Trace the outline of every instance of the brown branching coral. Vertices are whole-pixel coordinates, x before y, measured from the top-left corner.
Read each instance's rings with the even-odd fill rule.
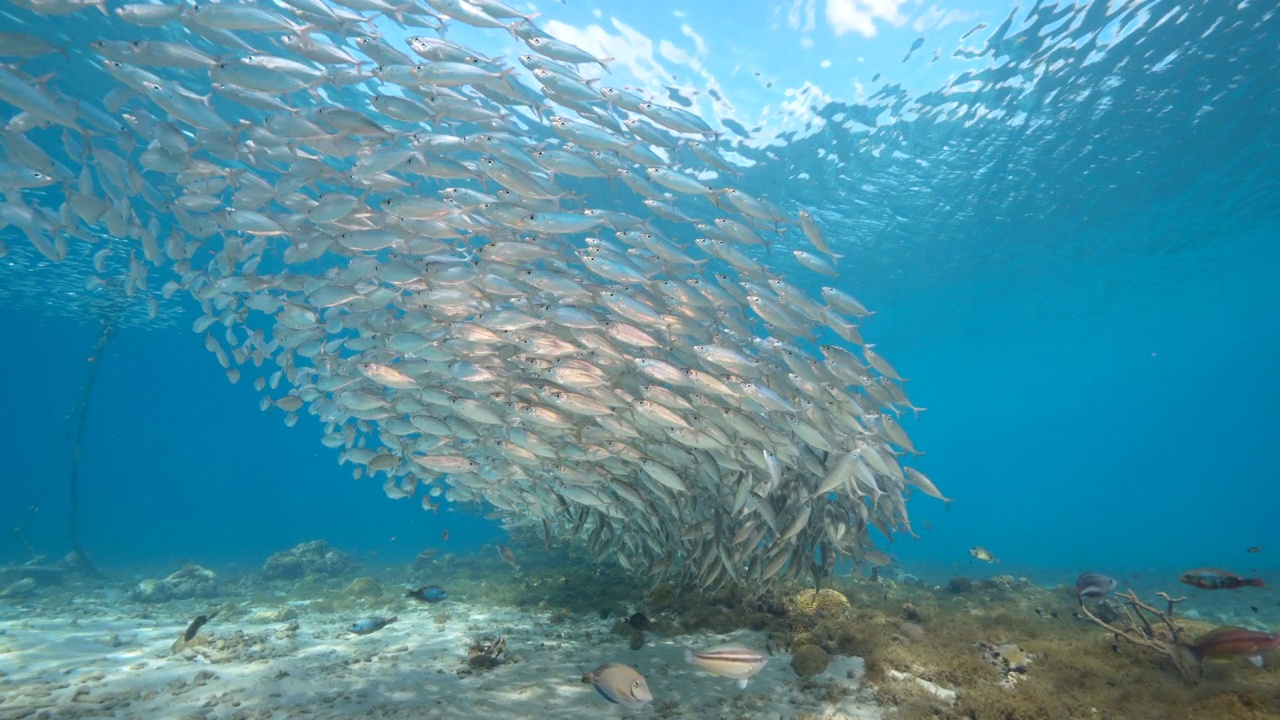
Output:
[[[1140,600],[1133,590],[1116,595],[1124,603],[1110,606],[1118,610],[1122,619],[1115,624],[1103,620],[1092,612],[1081,598],[1079,606],[1084,617],[1130,643],[1147,648],[1168,658],[1186,678],[1193,679],[1197,676],[1195,669],[1189,660],[1181,637],[1185,629],[1173,622],[1174,606],[1187,598],[1174,598],[1163,592],[1157,595],[1166,602],[1164,611]]]

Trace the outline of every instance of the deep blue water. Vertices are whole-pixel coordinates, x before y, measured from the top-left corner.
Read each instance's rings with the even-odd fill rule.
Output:
[[[876,38],[813,31],[819,45],[795,58],[794,40],[765,39],[705,17],[682,19],[706,35],[705,73],[719,78],[743,128],[771,127],[778,137],[770,148],[739,147],[756,165],[738,178],[739,186],[785,207],[815,209],[843,260],[840,283],[877,313],[862,333],[903,373],[913,402],[929,409],[908,425],[923,468],[955,502],[950,509],[921,495],[909,504],[919,541],[898,537],[890,549],[909,571],[932,575],[990,572],[968,557],[967,548],[984,545],[1004,561],[998,570],[1053,581],[1088,569],[1161,578],[1200,564],[1221,566],[1280,582],[1280,540],[1273,517],[1280,502],[1273,451],[1280,443],[1280,384],[1275,378],[1280,350],[1280,130],[1276,18],[1258,6],[1206,3],[1180,23],[1146,24],[1096,62],[1065,46],[1049,61],[1016,50],[1057,31],[1043,29],[1055,5],[1017,12],[1016,30],[1032,15],[1035,31],[1007,47],[993,33],[1009,7],[969,8],[971,20],[935,30],[911,62],[899,62],[919,30],[887,24]],[[187,560],[255,566],[269,553],[314,537],[395,562],[433,545],[468,550],[503,537],[495,524],[453,509],[426,515],[414,501],[387,501],[375,481],[357,481],[318,440],[322,427],[306,414],[294,429],[284,428],[279,410],[261,413],[248,379],[232,386],[189,326],[193,314],[162,330],[122,328],[105,353],[91,401],[82,460],[82,541],[103,567]],[[57,556],[67,551],[69,413],[83,384],[96,326],[7,297],[0,309],[4,468],[0,526],[21,527],[38,550]],[[999,113],[951,117],[963,65],[947,56],[979,18],[992,22],[962,45],[995,48],[974,61],[983,74],[971,102]],[[678,21],[658,12],[625,19],[646,36],[679,38]],[[807,95],[801,119],[778,120],[778,105],[806,81],[823,86],[826,96]],[[4,542],[0,559],[26,559],[17,542]],[[548,6],[546,20],[582,11]],[[845,127],[843,118],[861,114],[871,123]],[[835,59],[832,68],[816,69],[821,52]],[[945,48],[937,65],[927,62],[934,46]],[[1016,84],[1040,72],[1033,90]],[[10,247],[26,241],[1,230]],[[1173,8],[1154,2],[1155,17]]]

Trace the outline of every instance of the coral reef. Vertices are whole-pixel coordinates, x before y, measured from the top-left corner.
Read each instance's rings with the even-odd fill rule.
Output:
[[[0,592],[0,598],[14,598],[32,594],[37,587],[37,583],[35,579],[31,577],[25,577],[4,587]]]
[[[949,582],[931,590],[855,581],[835,584],[851,600],[852,612],[841,621],[821,623],[808,634],[795,636],[792,643],[811,642],[830,652],[864,657],[867,682],[880,702],[897,707],[895,720],[1061,720],[1096,717],[1154,720],[1178,718],[1256,719],[1280,717],[1280,671],[1258,670],[1243,662],[1214,668],[1216,674],[1198,685],[1186,682],[1173,658],[1111,632],[1099,633],[1086,613],[1080,612],[1076,594],[1014,583],[978,580],[958,594]],[[1091,604],[1089,613],[1110,612],[1119,618],[1114,630],[1165,639],[1171,631],[1145,608],[1151,631],[1135,614],[1133,626],[1126,621],[1126,595],[1109,612]],[[915,614],[928,619],[928,633],[910,637],[903,621],[905,603],[911,603]],[[1173,624],[1192,637],[1195,624],[1181,618]]]
[[[215,572],[206,568],[192,564],[188,564],[166,577],[164,581],[168,586],[171,597],[175,599],[187,599],[197,597],[212,597],[217,595],[218,589],[218,578]]]
[[[188,657],[199,656],[214,664],[251,662],[271,658],[288,657],[297,652],[297,633],[299,626],[295,620],[278,629],[247,633],[240,630],[225,633],[201,635],[179,646],[175,643],[175,650]]]
[[[341,591],[341,595],[345,598],[351,600],[374,599],[383,596],[383,587],[373,578],[368,576],[355,579],[350,583]]]
[[[809,677],[819,674],[825,670],[830,660],[829,654],[818,645],[807,644],[795,649],[792,656],[791,665],[799,677]]]
[[[1105,619],[1092,612],[1084,600],[1080,600],[1079,612],[1086,618],[1130,643],[1147,648],[1169,659],[1185,677],[1192,678],[1196,672],[1183,649],[1186,628],[1175,623],[1173,618],[1175,606],[1186,598],[1173,598],[1164,592],[1157,594],[1166,604],[1166,608],[1161,610],[1140,600],[1134,591],[1116,594],[1123,604],[1102,603],[1119,619],[1113,621]]]
[[[500,636],[495,639],[483,639],[475,642],[469,647],[468,652],[467,666],[472,671],[491,669],[505,660],[507,648],[504,636]]]
[[[140,602],[153,603],[166,601],[171,598],[167,584],[163,580],[151,579],[144,579],[137,584],[131,591],[131,597]]]
[[[139,602],[154,603],[202,597],[212,597],[218,594],[219,585],[217,574],[213,571],[194,564],[188,564],[163,579],[146,579],[140,582],[132,589],[131,596]]]
[[[277,608],[269,610],[259,610],[250,615],[246,618],[247,622],[251,623],[262,624],[284,622],[298,618],[298,612],[292,607],[287,605],[283,605]]]
[[[812,629],[825,620],[840,619],[850,612],[850,603],[846,596],[835,590],[825,588],[820,590],[806,589],[786,598],[784,604],[793,632],[798,634]]]
[[[323,539],[300,544],[286,551],[274,554],[267,559],[263,567],[263,574],[268,579],[300,579],[306,577],[338,577],[355,569],[355,563],[347,554],[331,548]]]

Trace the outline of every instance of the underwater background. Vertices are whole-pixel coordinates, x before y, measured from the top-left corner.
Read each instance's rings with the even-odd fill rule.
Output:
[[[1014,10],[998,2],[946,8],[965,21],[908,3],[897,7],[904,20],[876,20],[874,37],[822,27],[790,29],[772,3],[742,4],[741,18],[773,17],[769,27],[723,18],[712,5],[659,4],[653,13],[617,14],[638,33],[666,39],[676,23],[705,32],[699,68],[744,104],[802,102],[803,127],[777,128],[775,146],[754,152],[761,165],[743,171],[738,185],[775,202],[816,208],[836,252],[845,256],[839,283],[875,312],[863,335],[892,359],[924,414],[904,420],[927,470],[955,505],[917,499],[910,506],[921,541],[897,540],[890,551],[915,573],[947,573],[973,563],[966,549],[981,544],[1002,558],[1004,571],[1053,581],[1086,569],[1161,573],[1201,564],[1233,564],[1268,573],[1280,567],[1272,553],[1243,554],[1271,540],[1280,493],[1269,451],[1280,438],[1280,385],[1274,378],[1280,342],[1280,242],[1280,143],[1275,12],[1264,3],[1203,3],[1177,24],[1157,24],[1163,4],[1151,3],[1101,65],[1067,66],[1013,100],[1009,90],[984,89],[994,114],[965,122],[918,116],[884,120],[886,101],[865,99],[881,87],[939,108],[965,61],[945,55],[975,23],[1023,22],[1017,42],[1052,34],[1039,28],[1054,5]],[[464,511],[425,515],[415,504],[388,502],[372,483],[358,483],[316,439],[321,426],[306,414],[292,430],[256,408],[256,393],[246,384],[230,386],[188,325],[198,314],[180,296],[169,304],[188,314],[164,328],[121,327],[104,353],[84,437],[81,522],[85,549],[106,566],[187,558],[251,564],[283,546],[315,536],[389,560],[409,558],[447,527],[457,551],[501,538],[497,526]],[[0,523],[21,527],[36,546],[53,550],[66,545],[70,411],[75,407],[98,330],[98,318],[60,313],[58,298],[0,298],[4,392],[5,494]],[[876,153],[858,151],[868,127],[838,121],[858,113],[881,118]],[[49,266],[8,257],[5,280],[27,272],[37,285]],[[598,21],[584,6],[545,7],[569,23]],[[1201,38],[1223,12],[1238,19]],[[1019,56],[986,62],[1015,73]],[[0,553],[19,560],[23,548],[6,542]],[[925,48],[901,58],[917,36]]]
[[[819,643],[835,656],[866,658],[866,676],[882,682],[885,668],[938,664],[938,685],[963,688],[1000,661],[999,683],[1023,672],[1048,697],[1079,677],[1101,701],[1120,678],[1147,690],[1131,717],[1280,717],[1280,686],[1272,657],[1260,672],[1240,662],[1187,692],[1169,664],[1124,650],[1077,614],[1076,577],[1087,571],[1105,573],[1148,599],[1160,590],[1189,598],[1177,609],[1201,632],[1219,624],[1280,629],[1280,600],[1272,590],[1208,591],[1178,583],[1190,568],[1217,567],[1280,586],[1279,484],[1274,460],[1280,432],[1280,15],[1273,3],[1164,1],[1049,3],[818,0],[623,4],[544,1],[518,5],[561,38],[611,60],[604,84],[634,85],[707,119],[737,173],[720,179],[788,211],[812,212],[841,261],[835,279],[805,271],[789,251],[809,246],[796,226],[758,260],[816,298],[825,284],[849,291],[874,313],[858,330],[900,373],[918,413],[898,417],[921,455],[911,459],[952,503],[913,493],[907,504],[914,534],[870,535],[892,567],[841,564],[827,584],[847,595],[866,638],[795,621],[800,585],[766,611],[730,608],[739,598],[682,596],[559,544],[549,556],[529,532],[513,538],[487,504],[442,502],[427,513],[416,499],[389,500],[375,478],[352,479],[352,466],[319,442],[325,424],[304,410],[290,428],[246,378],[233,384],[195,331],[200,306],[181,290],[148,322],[144,306],[108,307],[83,288],[89,253],[55,264],[34,251],[17,227],[0,228],[8,253],[0,257],[0,529],[0,567],[68,553],[73,510],[80,547],[121,591],[95,596],[96,609],[151,624],[150,643],[209,604],[202,595],[153,606],[124,594],[140,580],[195,563],[224,577],[213,646],[265,604],[292,603],[324,648],[360,648],[336,632],[359,613],[401,614],[399,632],[461,646],[492,628],[519,628],[511,645],[540,643],[543,627],[512,607],[576,628],[614,625],[609,640],[657,655],[618,654],[654,680],[694,633],[767,633],[770,656]],[[315,539],[353,556],[361,568],[317,584],[254,584],[267,558]],[[23,19],[22,32],[59,38],[131,40],[133,30],[93,9],[50,19],[0,0],[0,20]],[[103,74],[83,47],[22,62],[26,76],[56,73],[58,90],[92,97]],[[351,590],[368,576],[387,586],[441,582],[451,597],[428,616],[394,590],[376,601]],[[503,33],[459,27],[448,36],[508,58],[527,49]],[[620,187],[589,180],[589,201],[643,217],[649,210]],[[794,678],[779,660],[755,685],[759,697]],[[941,661],[906,629],[919,621],[950,655]],[[641,608],[655,619],[647,636],[618,620]],[[1017,670],[1000,652],[1016,641],[1035,651]],[[525,569],[510,574],[493,546],[512,545]],[[209,649],[176,643],[169,659],[195,662]],[[1001,709],[964,718],[1064,717]],[[1188,716],[1159,708],[1168,703],[1206,702]],[[909,701],[888,681],[877,702]],[[572,677],[582,652],[547,674]],[[80,458],[74,503],[69,478],[76,449]],[[3,622],[28,622],[16,600]],[[295,678],[315,685],[327,676],[313,668]],[[88,408],[77,449],[75,411]],[[450,681],[458,658],[436,659]],[[369,639],[390,645],[402,636],[384,632]],[[236,647],[214,663],[245,660]],[[388,24],[389,43],[410,33]],[[169,276],[154,268],[152,290]]]

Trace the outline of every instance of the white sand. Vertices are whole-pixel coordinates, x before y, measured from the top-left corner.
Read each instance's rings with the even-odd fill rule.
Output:
[[[410,609],[397,623],[369,636],[352,636],[344,630],[359,614],[323,614],[301,609],[296,634],[284,629],[288,623],[260,624],[216,618],[200,632],[210,644],[173,653],[171,646],[185,627],[169,623],[171,610],[160,605],[152,610],[165,624],[122,613],[78,620],[75,609],[60,617],[37,617],[11,605],[0,610],[0,718],[143,718],[147,719],[412,718],[419,720],[509,720],[515,718],[716,718],[787,720],[807,715],[835,720],[880,720],[881,712],[860,688],[861,661],[836,657],[816,684],[839,683],[854,692],[836,705],[827,701],[828,692],[796,677],[787,654],[777,654],[743,691],[732,680],[711,676],[684,662],[682,644],[700,647],[732,640],[763,649],[764,637],[751,633],[664,638],[649,633],[649,643],[639,651],[629,650],[626,638],[608,632],[613,621],[584,616],[553,624],[544,616],[449,601],[438,606]],[[656,700],[650,704],[627,708],[609,703],[580,678],[579,666],[593,668],[606,660],[630,664],[645,676]],[[459,678],[473,640],[499,634],[506,636],[509,660],[493,669]],[[237,629],[253,640],[228,653],[216,651],[218,641],[233,637]],[[440,612],[451,616],[441,625],[433,617]]]

